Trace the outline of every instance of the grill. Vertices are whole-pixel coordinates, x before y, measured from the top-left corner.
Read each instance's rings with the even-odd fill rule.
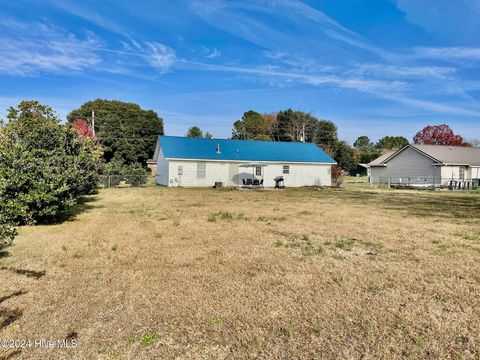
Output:
[[[284,181],[284,180],[283,176],[278,176],[274,178],[275,184],[275,189],[278,189],[285,188]]]

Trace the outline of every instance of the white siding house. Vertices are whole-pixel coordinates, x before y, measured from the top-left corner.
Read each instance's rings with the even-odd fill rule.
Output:
[[[370,183],[404,183],[434,185],[446,185],[452,180],[469,180],[480,179],[480,148],[444,146],[436,145],[408,145],[401,149],[385,154],[368,164]]]
[[[286,187],[313,186],[331,186],[331,166],[336,162],[314,144],[275,142],[190,138],[163,136],[159,136],[154,158],[157,163],[157,170],[156,183],[163,186],[211,187],[217,182],[221,182],[225,186],[242,186],[243,180],[252,179],[263,180],[265,188],[275,186],[274,178],[282,175]],[[256,167],[247,167],[241,166],[252,162],[261,162],[262,166]]]

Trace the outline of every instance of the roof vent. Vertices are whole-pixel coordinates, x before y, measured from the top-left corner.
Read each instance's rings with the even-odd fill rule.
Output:
[[[449,147],[449,150],[453,150],[453,147]]]
[[[219,154],[221,153],[220,146],[221,145],[217,143],[216,148],[216,153]]]

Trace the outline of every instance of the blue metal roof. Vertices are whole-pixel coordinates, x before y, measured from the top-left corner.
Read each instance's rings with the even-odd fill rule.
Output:
[[[317,146],[311,143],[240,140],[195,138],[168,136],[159,136],[160,145],[162,149],[165,158],[197,159],[214,160],[258,161],[301,162],[334,163],[336,162]],[[218,146],[219,152],[216,151]]]

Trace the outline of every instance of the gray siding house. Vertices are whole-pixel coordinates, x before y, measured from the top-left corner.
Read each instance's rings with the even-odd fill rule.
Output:
[[[374,160],[367,165],[370,183],[403,183],[433,185],[446,185],[452,180],[465,180],[480,179],[480,148],[434,145],[407,145],[401,149],[389,152]]]

